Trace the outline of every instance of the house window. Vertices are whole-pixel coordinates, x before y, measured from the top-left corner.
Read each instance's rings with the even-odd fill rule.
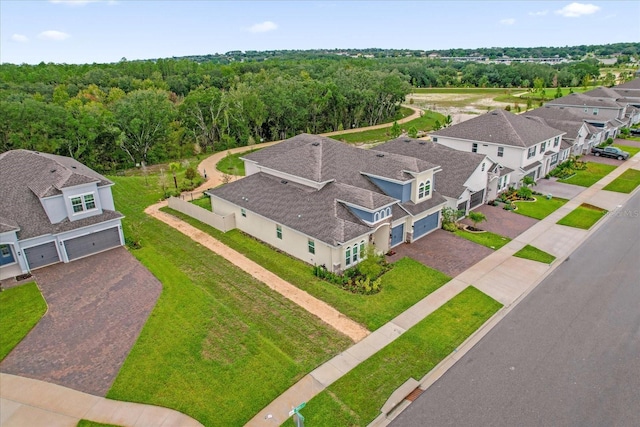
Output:
[[[528,157],[526,158],[530,158],[536,155],[536,146],[535,146],[528,148]]]
[[[276,235],[278,239],[282,239],[282,229],[281,225],[276,225]]]
[[[72,208],[74,213],[77,213],[94,209],[96,208],[95,199],[93,193],[85,194],[86,195],[72,197],[71,200]]]
[[[246,210],[243,208],[241,208],[241,215],[242,217],[246,217],[247,216],[246,214]]]
[[[356,242],[353,247],[353,261],[355,264],[358,260],[358,245]]]
[[[593,108],[593,115],[598,115],[599,110],[597,109],[599,108]]]
[[[557,163],[558,159],[558,155],[557,153],[555,154],[551,157],[551,165],[553,165]]]
[[[557,147],[558,146],[560,141],[560,137],[555,137],[554,142],[554,147]],[[578,137],[580,137],[579,135]]]
[[[546,148],[546,141],[542,143],[541,142],[541,147],[540,152],[543,153],[544,153],[544,152]]]
[[[3,257],[8,257],[11,253],[8,245],[1,245],[0,248],[0,256]]]
[[[347,266],[351,264],[351,249],[352,248],[348,247],[346,249],[345,261],[345,265],[347,265]]]
[[[509,180],[509,175],[505,175],[505,176],[500,177],[498,185],[498,190],[502,190],[502,189],[506,188],[507,185]]]
[[[481,166],[481,171],[484,172],[485,170],[485,163],[483,162]]]
[[[374,217],[374,222],[378,222],[380,219],[380,212],[375,212]]]
[[[360,252],[360,256],[362,257],[366,256],[364,255],[365,249],[365,243],[363,239],[360,243],[360,247],[359,252]]]
[[[437,142],[438,140],[438,138],[436,137],[434,137],[432,138],[433,142]]]
[[[420,199],[430,195],[431,184],[430,180],[428,180],[419,184],[418,198]]]
[[[497,150],[497,156],[499,157],[503,157],[504,153],[504,147],[498,147]]]
[[[477,153],[478,145],[477,143],[473,143],[472,146],[472,152]]]
[[[309,239],[308,242],[308,252],[312,254],[315,254],[315,243],[313,240]]]

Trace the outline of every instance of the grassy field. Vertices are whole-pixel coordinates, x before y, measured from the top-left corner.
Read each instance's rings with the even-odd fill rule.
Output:
[[[542,263],[551,264],[556,258],[556,257],[531,245],[527,245],[513,255],[514,256],[526,259],[537,261]]]
[[[348,373],[308,402],[302,412],[308,426],[366,426],[380,414],[380,409],[393,392],[409,378],[420,379],[425,375],[500,309],[501,304],[474,288],[470,286],[402,335]],[[293,422],[289,419],[284,425],[293,426]]]
[[[3,290],[0,294],[0,332],[0,360],[3,360],[13,349],[31,330],[38,322],[45,313],[47,309],[46,303],[34,281],[26,284]]]
[[[77,427],[121,427],[116,425],[110,424],[101,423],[88,420],[80,420],[77,425]]]
[[[457,88],[413,88],[411,93],[428,94],[484,94],[482,95],[491,94],[502,94],[517,93],[526,91],[526,89],[510,88]]]
[[[569,200],[555,197],[548,199],[541,195],[537,195],[535,202],[518,201],[514,202],[518,208],[514,212],[519,214],[537,219],[543,219],[564,205]]]
[[[392,139],[390,132],[391,126],[380,129],[377,129],[353,133],[348,133],[330,136],[334,139],[349,143],[368,143],[383,142]],[[439,113],[429,111],[425,111],[423,116],[400,125],[402,129],[407,130],[414,126],[415,126],[418,131],[428,131],[432,129],[436,120],[438,120],[442,123],[445,117]]]
[[[558,224],[577,228],[586,229],[590,228],[607,213],[607,211],[598,207],[586,204],[582,204],[574,210],[557,222]]]
[[[631,193],[640,183],[640,170],[633,169],[629,169],[602,189],[605,190],[624,193]]]
[[[505,245],[511,240],[507,237],[502,236],[489,232],[477,233],[473,233],[463,230],[455,230],[455,234],[461,237],[494,250],[498,250]]]
[[[109,398],[160,405],[184,412],[208,426],[242,425],[261,409],[312,369],[349,346],[351,341],[317,318],[172,228],[144,214],[143,208],[159,200],[161,192],[157,187],[147,186],[143,177],[111,177],[115,184],[113,191],[118,210],[125,214],[124,229],[125,236],[136,236],[143,248],[131,252],[163,283],[163,291],[152,313],[108,394]]]
[[[586,187],[589,187],[597,182],[612,171],[616,169],[616,166],[592,162],[586,162],[587,169],[583,170],[578,170],[575,175],[566,179],[559,180],[559,182]]]
[[[240,160],[240,157],[247,156],[250,152],[259,151],[254,149],[249,151],[243,152],[241,153],[229,154],[222,159],[216,166],[219,171],[230,175],[241,176],[245,176],[245,170],[244,161]]]
[[[233,230],[223,233],[209,226],[176,211],[165,209],[171,213],[214,237],[295,286],[328,303],[343,314],[373,330],[377,329],[450,280],[446,275],[408,258],[402,259],[395,263],[393,269],[382,276],[382,291],[373,295],[364,295],[352,294],[314,276],[309,265],[288,255],[276,250],[237,230]]]

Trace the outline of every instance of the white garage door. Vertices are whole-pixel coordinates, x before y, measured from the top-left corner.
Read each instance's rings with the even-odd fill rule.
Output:
[[[56,247],[55,241],[24,249],[24,253],[26,257],[30,269],[34,269],[54,263],[56,263],[60,261]]]
[[[64,244],[67,255],[70,261],[82,257],[108,249],[115,247],[120,246],[120,235],[118,227],[112,228],[64,241]]]

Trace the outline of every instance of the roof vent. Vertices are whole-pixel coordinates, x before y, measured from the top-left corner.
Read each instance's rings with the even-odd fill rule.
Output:
[[[314,142],[313,141],[312,146],[318,146],[321,144],[318,142]]]
[[[407,138],[406,139],[405,137],[404,142],[408,142],[406,143],[411,142],[411,140]]]
[[[71,165],[72,169],[77,169],[77,167],[76,166],[72,166]]]
[[[383,153],[379,153],[377,154],[376,155],[376,156],[381,158],[385,156],[384,155]]]
[[[419,144],[422,145],[426,145],[426,142],[424,141],[420,141]]]
[[[286,180],[281,180],[281,184],[286,184],[289,182]]]
[[[51,168],[50,173],[52,173],[56,172],[57,169],[52,169]]]
[[[497,115],[498,114],[495,110],[491,112],[491,115]]]

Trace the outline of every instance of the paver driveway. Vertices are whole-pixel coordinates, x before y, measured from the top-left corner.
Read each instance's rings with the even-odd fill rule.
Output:
[[[34,275],[48,305],[47,313],[30,333],[0,364],[0,371],[54,383],[95,395],[105,396],[161,293],[162,284],[123,247],[65,264],[58,264],[34,271]]]
[[[478,224],[478,228],[490,232],[513,239],[531,227],[539,221],[535,219],[509,211],[502,209],[504,208],[488,205],[481,205],[473,211],[482,213],[486,216],[487,220]],[[473,222],[466,218],[460,222],[469,225],[473,225]],[[580,191],[585,190],[581,186]]]
[[[453,278],[493,252],[493,250],[457,236],[445,230],[439,229],[411,244],[403,244],[394,248],[396,254],[387,258],[388,262],[393,262],[405,256],[409,257],[426,265],[442,272]]]

